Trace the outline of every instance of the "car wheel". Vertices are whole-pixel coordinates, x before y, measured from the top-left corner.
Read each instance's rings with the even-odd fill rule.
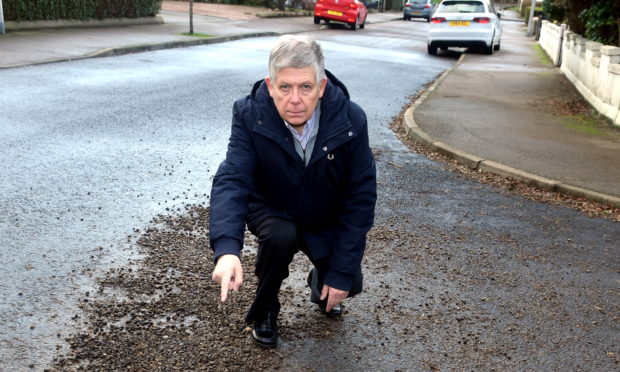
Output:
[[[427,17],[426,20],[427,22],[431,22],[431,17]]]
[[[358,17],[354,23],[350,24],[351,30],[355,31],[356,30],[358,29],[359,21],[359,15]]]
[[[490,46],[485,46],[484,49],[485,54],[490,55],[492,55],[495,49],[497,51],[496,46],[494,43],[495,38],[495,34],[494,32],[492,39],[491,37],[491,42]]]
[[[430,43],[427,47],[428,54],[432,55],[436,55],[437,53],[437,46],[435,46],[431,44]]]
[[[318,24],[316,25],[320,24],[321,19],[320,17],[316,17],[315,15],[314,20],[314,24]]]
[[[360,30],[361,29],[364,29],[365,25],[365,21],[366,21],[365,19],[364,22],[359,25]]]
[[[408,21],[412,18],[405,16],[402,18],[406,21]]]
[[[496,45],[495,45],[494,49],[495,51],[499,51],[500,49],[501,41]]]

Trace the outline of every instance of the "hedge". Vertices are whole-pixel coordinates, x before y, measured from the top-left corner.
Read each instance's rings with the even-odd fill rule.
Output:
[[[161,7],[161,0],[13,0],[11,1],[3,1],[4,13],[5,20],[10,21],[25,21],[71,19],[80,19],[78,20],[113,18],[133,18],[156,15],[159,11]]]
[[[524,6],[522,12],[521,12],[523,17],[524,17],[526,25],[529,23],[529,19],[531,10],[531,6]],[[541,7],[536,7],[534,11],[534,17],[538,17],[542,15],[543,13],[543,8]]]

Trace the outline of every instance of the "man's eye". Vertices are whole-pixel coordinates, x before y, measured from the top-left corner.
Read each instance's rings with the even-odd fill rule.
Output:
[[[282,84],[280,87],[281,90],[288,90],[289,88],[290,87],[286,84]]]
[[[301,87],[305,90],[311,90],[312,88],[312,86],[308,84],[305,84]]]

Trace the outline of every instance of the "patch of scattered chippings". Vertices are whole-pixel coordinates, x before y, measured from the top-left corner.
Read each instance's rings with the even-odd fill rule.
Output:
[[[441,221],[454,212],[460,219],[445,223],[427,223],[423,206],[435,196],[405,182],[418,165],[408,163],[391,168],[387,159],[398,161],[398,154],[378,154],[382,180],[375,226],[369,233],[363,264],[365,292],[347,301],[343,318],[333,320],[323,317],[309,301],[305,280],[310,264],[304,254],[297,254],[281,292],[283,307],[279,321],[281,341],[277,349],[267,350],[254,346],[244,321],[245,312],[252,299],[256,284],[253,274],[256,241],[248,234],[243,254],[244,284],[224,305],[219,303],[219,288],[211,281],[212,255],[207,241],[208,207],[186,206],[183,213],[159,218],[134,237],[143,258],[102,275],[96,293],[86,293],[82,302],[83,328],[67,340],[71,349],[56,361],[52,371],[246,371],[253,370],[324,371],[335,365],[344,370],[554,370],[562,366],[572,370],[611,370],[619,364],[617,336],[619,310],[617,298],[617,234],[605,233],[609,220],[599,229],[571,210],[566,216],[551,208],[542,216],[514,228],[530,205],[504,210],[497,214],[475,209],[475,216],[458,200],[460,191],[436,191],[447,198],[453,208],[431,210]],[[482,198],[512,199],[501,196],[482,194]]]
[[[243,264],[245,272],[244,290],[232,294],[226,304],[219,303],[219,289],[211,279],[213,261],[207,238],[208,208],[187,206],[187,213],[173,217],[160,217],[145,231],[137,237],[137,246],[144,255],[143,261],[137,264],[135,269],[122,268],[114,269],[99,279],[98,293],[88,294],[80,305],[85,315],[83,331],[69,338],[70,352],[57,360],[52,370],[131,371],[242,370],[250,363],[258,370],[277,367],[277,352],[257,349],[248,336],[249,331],[244,322],[244,312],[251,301],[256,284],[252,272],[253,257],[251,253],[244,254]],[[248,245],[255,244],[249,238]]]

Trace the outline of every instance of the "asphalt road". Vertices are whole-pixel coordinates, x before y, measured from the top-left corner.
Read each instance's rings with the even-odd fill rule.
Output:
[[[136,229],[143,229],[157,213],[178,212],[183,204],[207,204],[211,178],[225,151],[233,101],[248,93],[254,81],[265,76],[268,51],[274,38],[261,38],[215,45],[12,69],[0,71],[0,79],[7,88],[0,92],[0,155],[2,162],[0,173],[0,258],[4,263],[1,270],[0,337],[0,369],[45,363],[70,331],[76,302],[83,293],[94,291],[92,278],[110,266],[122,265],[135,254],[125,237]],[[407,102],[407,98],[448,67],[454,60],[429,65],[426,54],[411,49],[407,32],[413,24],[380,25],[371,32],[355,34],[341,28],[316,33],[325,51],[328,68],[347,84],[353,98],[367,110],[370,125],[372,147],[388,151],[406,151],[386,125]],[[418,72],[403,76],[406,69]]]
[[[71,354],[63,338],[77,332],[75,360],[103,370],[145,369],[156,361],[158,370],[245,370],[259,366],[288,371],[372,370],[616,370],[619,362],[618,298],[620,233],[616,222],[588,217],[570,208],[534,202],[446,171],[443,166],[409,150],[388,127],[390,122],[422,87],[454,62],[456,57],[429,60],[421,38],[426,22],[396,22],[368,26],[359,33],[337,28],[315,32],[325,51],[328,68],[347,85],[352,96],[368,113],[371,144],[376,155],[379,178],[377,216],[364,261],[365,293],[347,302],[345,316],[335,323],[324,319],[309,305],[304,280],[308,263],[297,259],[286,284],[279,350],[257,351],[242,330],[243,306],[216,306],[217,290],[209,285],[209,257],[204,257],[204,228],[192,230],[203,225],[211,178],[224,153],[229,130],[232,101],[248,92],[253,82],[266,74],[266,55],[273,38],[251,39],[222,44],[0,71],[0,80],[12,89],[0,92],[0,154],[0,257],[3,261],[0,289],[0,364],[1,370],[44,370],[55,355]],[[136,238],[165,242],[146,265],[138,265]],[[95,277],[102,277],[112,291],[110,303],[97,301]],[[246,286],[233,298],[246,301],[252,294],[251,271],[246,268]],[[81,312],[75,305],[94,302],[100,317]],[[172,223],[149,223],[160,212],[173,219]],[[170,290],[153,296],[154,285]],[[244,253],[244,263],[251,265],[252,251]],[[91,323],[81,331],[77,328],[85,318]],[[184,205],[195,205],[189,213]]]

